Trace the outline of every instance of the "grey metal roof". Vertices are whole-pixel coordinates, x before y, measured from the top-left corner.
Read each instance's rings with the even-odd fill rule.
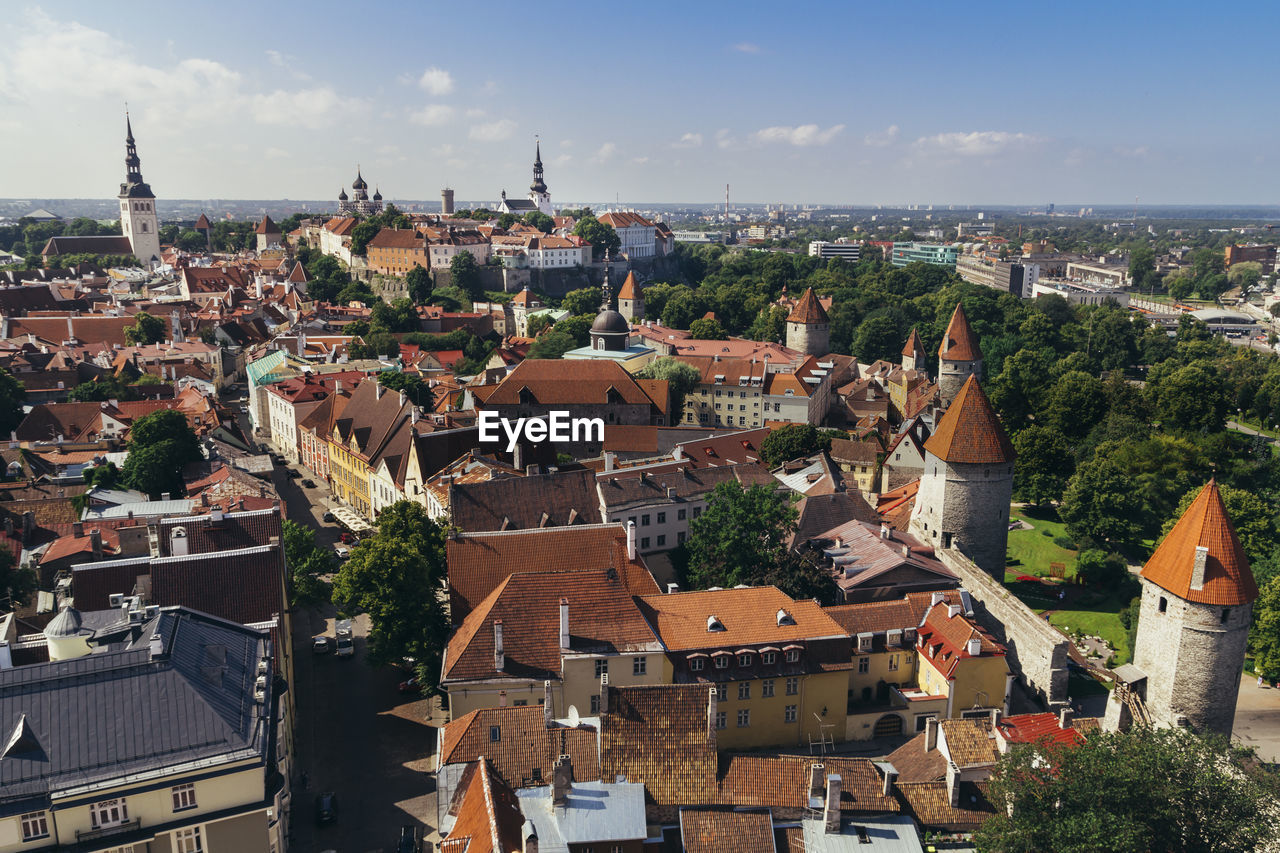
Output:
[[[190,499],[177,499],[175,500],[145,501],[93,508],[86,508],[83,514],[83,520],[108,519],[112,518],[139,517],[183,515],[190,514],[197,502]]]
[[[825,833],[823,820],[806,819],[801,821],[804,839],[804,849],[816,853],[923,853],[914,821],[906,815],[886,815],[880,817],[864,819],[843,818],[840,833]]]
[[[569,844],[576,845],[647,838],[644,786],[638,783],[607,783],[597,782],[572,783],[565,809],[552,810],[552,786],[521,789],[516,792],[521,810],[527,820],[533,824],[537,834],[539,853],[569,853]]]
[[[123,776],[155,772],[189,762],[266,755],[270,700],[270,673],[266,704],[253,701],[258,662],[267,655],[267,633],[184,608],[166,608],[137,632],[135,640],[78,658],[0,670],[0,736],[7,737],[25,716],[40,749],[0,760],[0,815],[16,813],[48,801],[50,795],[62,790],[101,786]],[[162,637],[162,653],[153,658],[149,646],[153,633]]]

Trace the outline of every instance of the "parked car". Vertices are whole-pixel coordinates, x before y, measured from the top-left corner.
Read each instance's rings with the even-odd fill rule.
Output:
[[[330,652],[333,648],[330,638],[325,635],[317,635],[313,637],[312,649],[315,654],[325,654]]]
[[[296,479],[300,478],[301,476],[300,472],[292,468],[286,468],[286,474],[289,478]]]
[[[307,479],[301,479],[301,486],[308,489],[315,489],[316,485],[313,480]]]
[[[346,560],[350,555],[350,551],[347,547],[340,545],[335,545],[335,554],[341,559]]]
[[[326,825],[336,821],[338,814],[338,806],[335,792],[324,792],[317,795],[315,801],[315,818],[318,825]]]
[[[353,626],[351,620],[338,620],[335,625],[336,645],[336,655],[340,657],[347,657],[354,655],[353,636]]]
[[[400,693],[405,694],[421,692],[421,683],[418,677],[415,675],[404,681],[400,682],[398,688]]]
[[[335,519],[333,513],[329,511],[325,511],[322,516],[322,521],[325,523],[333,523]]]
[[[342,543],[346,544],[353,543],[355,539],[354,535],[348,531],[342,531],[340,535],[340,539]]]
[[[420,853],[420,844],[418,830],[417,826],[409,825],[403,825],[400,834],[396,847],[396,853]]]

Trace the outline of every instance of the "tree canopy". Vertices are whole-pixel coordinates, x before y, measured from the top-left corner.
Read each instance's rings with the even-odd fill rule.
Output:
[[[144,493],[156,500],[164,493],[180,496],[184,489],[182,470],[185,465],[203,458],[199,440],[181,412],[169,409],[162,409],[140,417],[132,424],[127,456],[122,471],[125,485]]]
[[[138,313],[133,324],[125,327],[124,332],[126,340],[132,345],[145,345],[158,343],[166,339],[167,323],[162,319],[151,315],[144,311]]]
[[[321,576],[333,573],[337,567],[336,553],[317,544],[314,529],[286,519],[282,522],[283,546],[289,573],[289,598],[291,605],[313,605],[330,601],[331,587]]]

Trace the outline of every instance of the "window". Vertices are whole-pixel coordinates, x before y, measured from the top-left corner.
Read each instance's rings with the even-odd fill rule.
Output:
[[[594,667],[595,675],[597,679],[608,673],[609,665],[608,659],[596,659]]]
[[[858,672],[862,674],[869,672],[869,657],[860,657],[858,661]]]
[[[97,829],[122,825],[128,821],[127,805],[124,798],[100,801],[90,806],[92,828]]]
[[[738,686],[738,700],[750,700],[750,682],[741,682]]]
[[[765,652],[761,654],[761,663],[765,665],[771,665],[775,663],[776,659],[776,653],[772,652]]]
[[[666,523],[666,512],[658,512],[657,515],[657,523],[662,524]]]
[[[197,807],[194,784],[189,783],[187,784],[179,785],[172,788],[173,809],[175,812]]]
[[[500,742],[501,738],[500,726],[490,726],[490,742]]]
[[[720,711],[716,713],[716,718],[715,720],[717,729],[727,729],[727,712]]]
[[[651,517],[649,514],[643,514],[641,517],[641,526],[649,526]]]
[[[646,549],[650,547],[650,537],[641,537],[641,548]]]
[[[513,701],[513,707],[522,707],[528,705],[528,700],[524,699],[517,699]]]
[[[657,546],[661,547],[665,546],[666,542],[666,535],[665,534],[657,536]]]
[[[891,671],[896,671],[899,667],[899,654],[893,654],[889,656],[888,665],[888,669]]]
[[[784,723],[795,723],[797,720],[797,705],[786,705],[784,711]]]
[[[21,818],[22,838],[24,842],[47,837],[49,836],[46,811],[24,814]]]
[[[590,714],[598,714],[600,711],[600,695],[596,694],[590,695]]]
[[[704,669],[705,661],[703,658],[694,658],[690,660],[690,669],[696,671],[700,671]]]
[[[199,826],[187,829],[179,830],[174,833],[174,848],[177,853],[202,853],[203,849]]]
[[[683,544],[686,540],[686,534],[683,530],[677,533],[677,540],[678,544]]]
[[[1167,610],[1167,599],[1164,597],[1160,597],[1159,601],[1158,610],[1161,613],[1165,613]]]
[[[738,665],[742,667],[747,667],[751,665],[751,655],[748,653],[738,654]]]
[[[786,662],[791,663],[797,662],[799,660],[800,652],[796,649],[791,649],[786,652],[785,657]]]
[[[1230,608],[1223,608],[1220,618],[1220,624],[1226,624],[1229,618],[1230,614]]]
[[[647,671],[647,658],[643,657],[633,658],[633,675],[645,675]]]
[[[720,655],[715,658],[715,667],[718,669],[728,669],[730,657],[727,655]]]
[[[798,695],[798,684],[799,680],[798,677],[789,677],[786,681],[786,695]]]
[[[686,509],[682,508],[677,510],[677,520],[686,520]]]
[[[717,701],[727,701],[727,684],[721,684],[717,684],[715,688]]]
[[[773,679],[762,680],[761,689],[762,697],[767,698],[774,696],[774,687],[775,683]]]
[[[749,727],[750,723],[750,709],[740,709],[737,713],[737,726],[740,728]]]

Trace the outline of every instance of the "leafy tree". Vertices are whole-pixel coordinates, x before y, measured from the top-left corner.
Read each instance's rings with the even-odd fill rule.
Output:
[[[147,414],[133,423],[130,433],[129,452],[122,471],[125,485],[143,492],[155,499],[167,492],[177,496],[183,493],[182,469],[185,465],[203,458],[199,441],[181,412],[167,408]]]
[[[431,389],[420,375],[395,371],[384,371],[378,374],[377,380],[382,386],[405,394],[416,406],[430,406],[432,399]]]
[[[381,228],[375,222],[366,220],[355,226],[351,232],[351,254],[362,256],[366,254],[367,245],[378,233]]]
[[[688,563],[685,581],[691,588],[700,589],[712,586],[731,587],[743,583],[750,583],[772,567],[780,564],[786,553],[786,539],[795,528],[798,512],[781,492],[763,485],[754,485],[745,489],[735,481],[727,481],[716,486],[709,497],[706,511],[691,523],[687,545]]]
[[[578,344],[570,334],[558,328],[554,328],[538,338],[530,348],[527,357],[531,359],[557,359],[562,357],[568,350],[577,348]]]
[[[1254,627],[1250,635],[1250,647],[1253,654],[1255,671],[1271,684],[1280,681],[1280,574],[1275,574],[1261,587],[1259,597],[1254,606]]]
[[[37,575],[31,568],[17,566],[11,551],[6,548],[0,550],[0,606],[7,612],[26,605],[37,588]]]
[[[691,365],[673,357],[664,356],[652,362],[636,374],[638,378],[654,379],[667,381],[671,398],[672,422],[678,424],[683,418],[684,405],[687,395],[696,388],[701,378],[699,371]]]
[[[8,371],[0,369],[0,431],[7,435],[18,426],[24,417],[22,403],[25,399],[26,394],[23,384],[11,375]]]
[[[574,341],[577,347],[585,346],[589,343],[590,335],[590,329],[595,319],[595,314],[584,314],[564,318],[554,324],[555,330],[569,335]]]
[[[1085,583],[1091,586],[1116,587],[1129,576],[1127,564],[1123,557],[1115,553],[1108,553],[1098,549],[1088,549],[1079,554],[1075,569],[1078,577]]]
[[[704,317],[694,320],[689,326],[690,335],[693,339],[708,340],[727,340],[729,336],[718,320],[711,318]]]
[[[442,652],[449,631],[443,594],[446,575],[445,530],[428,516],[424,507],[410,501],[400,501],[382,510],[377,534],[357,545],[334,579],[333,600],[344,614],[369,613],[372,624],[369,636],[369,661],[376,665],[412,658],[416,661],[416,673],[424,685],[434,689],[438,679]]]
[[[451,284],[463,292],[472,300],[482,299],[484,295],[479,269],[474,257],[470,252],[463,250],[454,255],[450,262]]]
[[[1104,385],[1102,381],[1084,372],[1072,371],[1062,374],[1048,392],[1044,407],[1045,421],[1069,438],[1078,439],[1088,434],[1106,415],[1108,408]]]
[[[1076,541],[1108,542],[1127,545],[1136,541],[1141,529],[1139,515],[1142,509],[1142,502],[1129,480],[1117,465],[1107,457],[1096,457],[1081,465],[1069,481],[1061,502],[1060,515],[1067,525],[1067,530]]]
[[[106,489],[115,489],[120,485],[122,474],[121,470],[111,461],[104,464],[95,466],[84,470],[82,475],[85,483],[91,487]]]
[[[1156,414],[1164,425],[1175,430],[1217,432],[1223,428],[1228,407],[1228,401],[1217,378],[1198,364],[1192,364],[1177,369],[1170,373],[1152,377],[1149,388],[1154,392]]]
[[[540,211],[531,211],[523,216],[523,222],[528,225],[533,227],[546,234],[550,234],[555,228],[554,218]]]
[[[1146,246],[1135,248],[1130,252],[1129,268],[1130,286],[1138,291],[1150,288],[1157,279],[1155,268],[1155,253],[1153,249]]]
[[[1012,441],[1017,455],[1014,473],[1014,494],[1017,499],[1043,505],[1061,498],[1075,466],[1070,444],[1060,431],[1052,427],[1034,425],[1013,434]]]
[[[808,424],[788,424],[768,434],[761,444],[761,456],[771,466],[777,466],[791,460],[808,456],[820,450],[829,449],[831,441],[829,437],[824,440],[815,427]]]
[[[1231,851],[1260,849],[1280,834],[1280,820],[1275,806],[1278,787],[1276,777],[1259,767],[1248,751],[1237,749],[1224,739],[1202,738],[1186,730],[1136,727],[1127,733],[1099,732],[1081,744],[1045,743],[1015,746],[998,761],[991,780],[990,798],[998,808],[975,834],[976,847],[984,853],[1037,853],[1050,850],[1065,853],[1143,853],[1150,851]]]
[[[409,297],[415,304],[425,303],[432,293],[432,283],[429,272],[421,266],[415,265],[406,275],[406,281],[408,289]]]
[[[1017,430],[1028,425],[1033,415],[1042,408],[1044,398],[1051,382],[1050,372],[1053,361],[1052,351],[1021,349],[1003,361],[1002,370],[991,384],[990,395],[991,401],[1000,414],[1007,428]]]
[[[688,329],[696,319],[706,312],[706,304],[702,297],[696,292],[684,286],[679,286],[673,290],[667,298],[661,312],[661,323],[669,328]],[[645,313],[650,313],[647,304]]]
[[[1232,265],[1227,274],[1228,280],[1232,285],[1241,287],[1247,290],[1257,284],[1262,275],[1262,267],[1260,263],[1254,262],[1241,262]]]
[[[594,314],[598,311],[601,300],[601,290],[589,287],[574,290],[569,292],[562,298],[560,306],[563,310],[569,311],[571,315]]]
[[[748,339],[759,341],[782,341],[785,337],[785,321],[788,314],[787,310],[780,306],[768,306],[760,310],[745,334]]]
[[[124,332],[127,341],[133,345],[145,345],[158,343],[166,339],[167,324],[160,318],[151,315],[144,311],[136,315],[134,324],[125,327]]]
[[[529,317],[527,321],[527,335],[530,337],[537,337],[539,333],[553,325],[549,314],[542,313]]]
[[[901,331],[893,318],[885,314],[877,314],[864,319],[858,328],[852,343],[852,353],[860,362],[871,363],[880,359],[894,359],[901,351],[903,345]]]
[[[813,562],[794,552],[788,552],[775,564],[766,566],[752,577],[750,583],[757,585],[774,585],[793,599],[800,600],[816,599],[823,607],[843,603],[843,596],[831,572],[823,566]]]
[[[318,545],[315,538],[315,531],[310,527],[285,519],[282,524],[283,544],[286,561],[290,575],[290,605],[313,605],[330,601],[331,589],[329,583],[323,580],[323,576],[334,572],[337,567],[336,554]]]
[[[613,227],[601,222],[594,216],[590,214],[586,214],[579,218],[572,233],[588,242],[592,245],[593,258],[597,259],[602,258],[606,250],[614,253],[620,248],[621,242],[619,237]]]

